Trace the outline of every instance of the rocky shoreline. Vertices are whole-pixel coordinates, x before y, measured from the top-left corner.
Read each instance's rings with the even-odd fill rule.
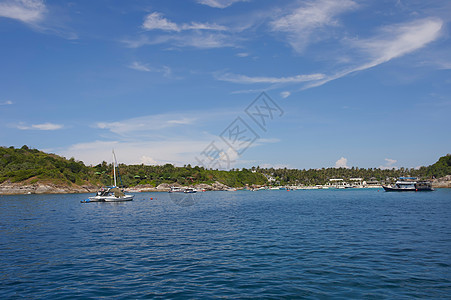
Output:
[[[81,193],[96,193],[100,187],[92,185],[84,185],[80,186],[76,185],[70,185],[50,183],[42,183],[40,182],[31,184],[29,183],[11,183],[10,181],[6,181],[0,184],[0,195],[36,194],[58,194]],[[177,183],[173,184],[162,183],[156,187],[148,185],[139,185],[125,190],[128,192],[168,192],[172,186],[177,187],[183,187]],[[217,181],[211,185],[207,184],[200,184],[194,185],[194,188],[200,191],[223,191],[232,188]],[[447,175],[447,176],[433,180],[432,185],[435,188],[451,188],[451,175]]]
[[[433,188],[451,188],[451,175],[449,175],[436,179],[434,179],[432,183]]]
[[[81,186],[75,185],[68,186],[70,185],[47,183],[35,183],[31,184],[27,183],[12,183],[9,181],[4,181],[0,186],[0,195],[36,194],[58,194],[81,193],[96,193],[100,187],[92,185],[85,185]],[[172,186],[177,187],[183,187],[177,183],[171,184],[163,183],[156,187],[148,185],[139,185],[125,190],[128,192],[168,192]],[[220,191],[229,189],[230,187],[218,182],[216,182],[211,185],[207,184],[199,184],[194,186],[197,190],[206,191]]]
[[[29,194],[58,194],[81,193],[93,193],[97,191],[98,187],[92,185],[90,186],[87,185],[85,186],[72,185],[72,186],[62,184],[46,183],[35,183],[31,184],[27,183],[12,183],[8,181],[4,181],[0,186],[0,195],[6,195]]]

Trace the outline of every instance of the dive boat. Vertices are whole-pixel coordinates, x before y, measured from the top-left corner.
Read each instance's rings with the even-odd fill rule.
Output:
[[[417,178],[413,177],[400,177],[399,179],[395,184],[386,186],[385,185],[381,186],[383,187],[385,191],[433,191],[432,185],[430,181],[421,180],[417,180]]]
[[[117,186],[116,171],[116,167],[117,163],[114,151],[113,149],[113,168],[114,186],[103,187],[99,190],[95,196],[90,197],[85,200],[80,201],[84,203],[91,202],[115,202],[132,201],[135,195],[126,194]]]

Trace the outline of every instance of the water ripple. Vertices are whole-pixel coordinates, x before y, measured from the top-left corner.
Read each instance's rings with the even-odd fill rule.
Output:
[[[45,195],[9,196],[0,198],[0,298],[66,299],[107,298],[303,298],[362,298],[375,299],[448,298],[451,293],[451,247],[451,190],[440,190],[433,193],[383,193],[372,190],[326,191],[318,191],[205,193],[191,206],[176,205],[167,194],[137,194],[133,202],[112,204],[108,203],[79,204],[84,195]]]

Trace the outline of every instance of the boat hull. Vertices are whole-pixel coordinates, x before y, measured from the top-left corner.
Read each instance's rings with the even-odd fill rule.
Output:
[[[122,197],[108,196],[99,196],[89,197],[90,202],[117,202],[132,201],[134,197],[134,195],[126,195]]]
[[[433,188],[429,187],[415,188],[401,188],[385,186],[382,186],[385,191],[392,192],[410,192],[427,191],[433,191]]]

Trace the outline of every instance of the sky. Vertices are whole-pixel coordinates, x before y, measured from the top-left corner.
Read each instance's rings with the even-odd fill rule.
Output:
[[[451,42],[450,38],[451,0],[280,0],[170,0],[86,1],[0,0],[0,146],[19,147],[23,145],[95,165],[104,161],[110,162],[113,148],[119,162],[129,164],[173,164],[179,166],[187,164],[223,169],[257,166],[302,169],[335,167],[390,168],[428,166],[451,151]]]

